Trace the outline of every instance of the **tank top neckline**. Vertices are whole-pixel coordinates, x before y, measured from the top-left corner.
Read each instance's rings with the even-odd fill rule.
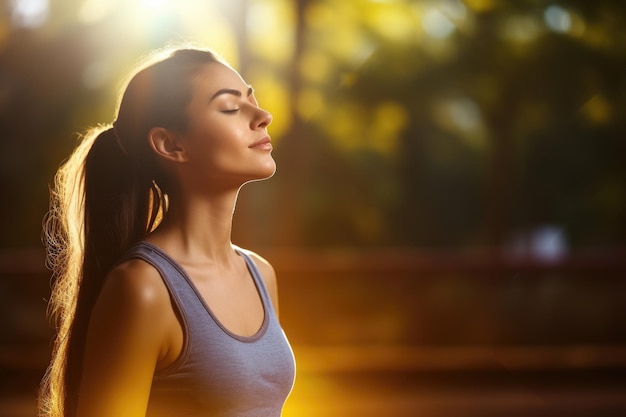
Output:
[[[209,316],[212,320],[227,336],[244,343],[251,343],[257,341],[263,337],[269,326],[269,314],[267,302],[270,302],[266,298],[261,275],[252,260],[243,250],[235,245],[232,245],[237,254],[243,258],[245,262],[250,276],[255,286],[257,293],[262,304],[263,314],[263,320],[258,330],[253,334],[249,336],[239,334],[232,331],[223,324],[214,313],[185,269],[162,249],[153,243],[145,240],[137,243],[149,248],[157,253],[177,270],[191,288]]]

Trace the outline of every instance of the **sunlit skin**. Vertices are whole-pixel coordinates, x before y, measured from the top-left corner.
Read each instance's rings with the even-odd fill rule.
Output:
[[[189,125],[185,132],[174,132],[158,127],[150,131],[147,139],[172,181],[169,210],[161,225],[146,239],[161,248],[182,265],[219,321],[232,332],[244,336],[255,335],[264,320],[262,304],[243,258],[236,253],[231,243],[231,227],[234,208],[239,190],[245,183],[270,177],[275,171],[267,129],[272,119],[270,114],[258,106],[252,90],[234,70],[220,63],[206,64],[193,80],[194,93],[187,109]],[[171,303],[168,291],[157,271],[142,260],[132,260],[119,265],[109,274],[93,311],[89,327],[78,404],[78,417],[145,417],[154,372],[173,363],[180,355],[184,339],[182,327]],[[278,307],[275,273],[268,262],[253,253],[254,259],[266,283],[276,312]]]

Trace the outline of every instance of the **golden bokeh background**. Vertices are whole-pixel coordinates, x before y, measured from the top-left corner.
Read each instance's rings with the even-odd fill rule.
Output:
[[[3,194],[0,215],[0,416],[33,416],[36,387],[48,360],[51,329],[44,317],[50,277],[44,266],[40,232],[53,173],[76,143],[78,133],[93,125],[111,122],[121,83],[128,71],[151,50],[187,43],[211,47],[227,59],[254,86],[259,103],[273,113],[272,133],[278,170],[274,179],[244,187],[236,210],[233,240],[259,252],[273,263],[280,277],[281,320],[293,344],[299,367],[298,381],[285,409],[285,417],[333,416],[622,415],[626,412],[626,330],[622,300],[626,283],[626,42],[626,3],[607,0],[517,1],[477,0],[1,0],[0,5],[0,182]]]

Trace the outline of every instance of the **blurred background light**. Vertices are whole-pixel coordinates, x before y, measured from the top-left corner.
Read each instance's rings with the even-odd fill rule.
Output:
[[[448,38],[456,29],[455,24],[442,11],[435,7],[429,7],[424,13],[422,17],[422,27],[428,36],[439,39]]]
[[[368,19],[374,29],[385,38],[394,42],[410,42],[415,36],[415,29],[416,25],[412,15],[406,11],[404,7],[390,7],[383,4],[378,7],[373,7],[368,14]]]
[[[571,29],[572,25],[572,20],[569,12],[565,9],[559,6],[553,5],[545,9],[544,14],[544,20],[548,28],[556,32],[567,33]]]
[[[480,123],[480,110],[473,100],[465,98],[461,98],[453,101],[449,104],[449,110],[451,119],[457,127],[463,130],[472,130],[477,128]]]
[[[86,0],[79,9],[78,14],[78,19],[82,24],[89,25],[97,22],[106,17],[109,13],[113,11],[117,4],[115,0],[106,1],[100,0]]]
[[[440,100],[434,107],[433,112],[433,118],[437,124],[444,129],[452,133],[476,149],[484,148],[485,144],[485,130],[480,109],[477,103],[472,99],[468,97],[455,97]]]
[[[285,65],[291,63],[295,47],[294,36],[285,36],[294,32],[294,10],[291,2],[278,0],[268,1],[251,0],[246,4],[245,19],[245,24],[247,48],[250,54],[278,65]]]
[[[44,24],[48,18],[49,8],[49,0],[11,0],[11,17],[13,24],[19,27],[30,28],[35,28]]]
[[[554,225],[545,225],[535,229],[532,234],[530,247],[532,256],[538,259],[545,260],[554,261],[559,259],[566,255],[567,251],[567,243],[565,234],[562,228]]]
[[[463,2],[459,0],[446,0],[442,1],[437,1],[436,6],[447,18],[456,23],[462,21],[467,18],[468,13],[467,8]]]
[[[567,255],[568,251],[568,244],[566,235],[564,230],[561,226],[552,224],[546,224],[544,225],[539,225],[531,230],[519,233],[513,236],[510,242],[507,252],[514,256],[522,258],[529,258],[544,261],[557,261]]]

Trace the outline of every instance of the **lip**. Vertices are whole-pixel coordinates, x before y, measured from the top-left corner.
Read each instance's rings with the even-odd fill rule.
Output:
[[[255,142],[251,145],[250,144],[249,148],[261,150],[272,150],[273,148],[271,142],[270,136],[266,136]]]

